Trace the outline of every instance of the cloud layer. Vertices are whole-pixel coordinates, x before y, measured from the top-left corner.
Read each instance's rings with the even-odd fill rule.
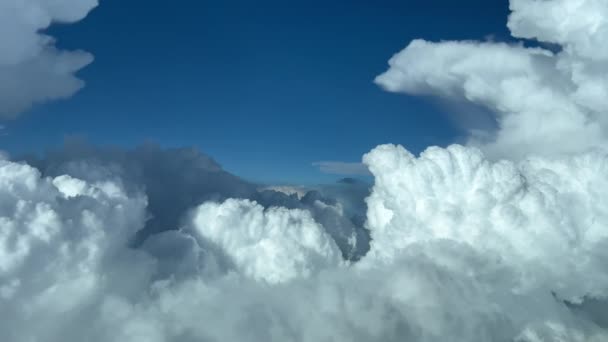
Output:
[[[387,341],[444,341],[447,335],[454,341],[604,341],[608,332],[567,303],[581,303],[586,297],[603,298],[608,292],[607,216],[606,203],[608,153],[594,152],[566,159],[535,158],[521,163],[487,161],[479,150],[463,147],[431,148],[417,158],[398,146],[386,145],[378,147],[363,158],[377,180],[369,199],[368,226],[372,233],[371,251],[354,264],[345,259],[328,229],[315,220],[309,211],[274,207],[267,209],[249,200],[232,199],[195,206],[181,228],[151,235],[140,248],[129,247],[132,236],[145,225],[147,200],[142,193],[127,191],[119,181],[84,181],[66,175],[48,179],[28,165],[5,161],[0,163],[2,210],[0,286],[1,318],[10,332],[9,341],[37,340],[54,341],[76,340],[187,341],[243,340],[254,341],[316,341],[320,340]]]
[[[54,22],[69,23],[80,21],[98,4],[97,0],[56,0],[52,1],[42,0],[1,0],[0,5],[0,60],[0,119],[12,119],[35,104],[57,99],[67,98],[83,87],[84,83],[73,75],[80,69],[92,62],[94,56],[81,51],[64,51],[57,49],[53,38],[42,32]]]
[[[417,158],[401,146],[379,145],[362,159],[376,180],[371,191],[351,179],[332,186],[289,194],[288,188],[262,189],[226,172],[212,159],[194,149],[164,149],[150,145],[130,150],[97,148],[75,142],[42,158],[16,162],[0,155],[0,329],[6,342],[123,341],[159,342],[220,341],[325,341],[600,342],[608,340],[608,179],[608,151],[604,146],[605,122],[602,116],[605,49],[594,45],[604,37],[605,1],[513,0],[509,25],[514,35],[562,45],[559,52],[500,43],[415,41],[391,60],[391,68],[376,80],[388,90],[445,96],[482,104],[495,113],[500,127],[490,141],[471,140],[473,146],[430,147]],[[88,6],[81,9],[60,20],[76,20]],[[495,161],[497,156],[510,156],[514,159]],[[59,9],[69,2],[52,2]]]

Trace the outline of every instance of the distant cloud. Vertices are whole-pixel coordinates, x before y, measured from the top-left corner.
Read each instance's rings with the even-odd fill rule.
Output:
[[[277,185],[275,186],[271,186],[263,187],[258,190],[263,191],[267,191],[265,190],[277,192],[290,196],[290,195],[294,195],[299,199],[301,199],[308,191],[305,187],[297,186],[281,185]]]
[[[40,170],[44,176],[55,177],[66,174],[91,182],[114,181],[120,180],[130,194],[145,190],[148,202],[147,206],[150,216],[143,229],[138,235],[138,241],[144,240],[148,235],[179,227],[182,216],[191,208],[206,201],[221,201],[231,198],[251,198],[257,194],[257,187],[225,171],[213,159],[194,148],[163,149],[153,144],[143,145],[131,150],[116,148],[104,148],[96,147],[77,139],[68,141],[62,149],[50,151],[43,159],[25,157],[26,161]]]
[[[363,228],[363,220],[359,217],[365,213],[364,199],[369,193],[368,184],[332,185],[321,185],[317,187],[279,186],[262,187],[244,180],[226,171],[213,159],[194,148],[183,148],[165,149],[153,144],[148,144],[132,149],[96,147],[76,138],[67,141],[63,148],[50,151],[42,158],[24,156],[16,160],[23,160],[40,171],[42,176],[55,178],[66,174],[90,183],[113,182],[120,185],[128,195],[143,194],[147,197],[147,219],[132,241],[133,245],[138,246],[150,237],[161,232],[179,229],[190,210],[205,202],[219,203],[231,198],[253,200],[266,208],[281,207],[310,211],[314,219],[322,225],[332,227],[327,231],[347,259],[356,259],[367,253],[369,236]]]
[[[329,174],[342,175],[361,175],[366,176],[371,175],[366,165],[359,163],[348,162],[332,161],[319,161],[313,163],[313,167],[314,166],[318,167],[321,172]]]
[[[12,119],[38,103],[57,99],[68,98],[84,86],[84,82],[73,75],[79,70],[93,61],[93,55],[82,51],[63,51],[56,48],[54,38],[42,33],[47,28],[54,22],[73,23],[81,20],[98,4],[98,0],[68,0],[58,1],[36,0],[27,1],[13,0],[1,0],[0,5],[0,72],[0,119]]]

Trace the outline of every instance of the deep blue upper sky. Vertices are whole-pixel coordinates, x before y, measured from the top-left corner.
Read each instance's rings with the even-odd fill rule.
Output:
[[[445,145],[458,139],[464,132],[444,113],[445,109],[428,100],[384,92],[371,81],[386,69],[388,59],[416,37],[430,40],[481,39],[489,35],[507,39],[508,0],[281,0],[240,1],[232,0],[187,0],[175,1],[145,0],[101,0],[101,5],[82,22],[74,25],[52,27],[51,31],[62,48],[80,48],[95,54],[96,60],[79,75],[87,81],[87,87],[71,99],[41,106],[15,121],[4,123],[9,134],[0,138],[0,148],[13,153],[42,150],[61,144],[66,136],[80,135],[95,143],[130,146],[149,140],[167,146],[196,145],[220,162],[226,169],[246,178],[258,181],[304,183],[325,181],[337,177],[320,174],[310,163],[321,160],[358,161],[364,153],[380,143],[400,143],[415,153],[432,144]]]

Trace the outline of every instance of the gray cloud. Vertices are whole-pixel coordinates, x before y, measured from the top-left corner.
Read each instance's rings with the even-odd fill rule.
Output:
[[[118,183],[130,194],[145,194],[148,202],[147,209],[149,216],[144,227],[138,232],[133,243],[138,246],[152,235],[169,230],[179,230],[191,209],[204,202],[221,202],[231,198],[248,199],[256,201],[266,208],[283,207],[310,211],[316,221],[329,228],[329,233],[336,241],[345,258],[358,259],[369,250],[369,234],[363,227],[365,212],[364,198],[369,194],[369,185],[359,182],[348,184],[329,184],[312,187],[299,187],[302,195],[291,195],[246,181],[226,171],[213,159],[194,148],[165,149],[153,144],[143,145],[130,150],[110,147],[102,148],[91,145],[81,139],[71,139],[60,149],[48,151],[43,158],[27,157],[18,158],[39,169],[44,176],[55,177],[66,174],[91,182],[110,181]]]
[[[65,173],[90,182],[96,182],[104,180],[111,180],[122,184],[129,193],[144,193],[148,200],[148,209],[150,216],[143,231],[141,231],[136,243],[140,243],[150,234],[179,228],[183,217],[189,209],[205,201],[222,201],[228,198],[253,198],[257,193],[257,186],[227,172],[213,159],[194,148],[163,149],[157,145],[151,144],[143,145],[131,150],[111,147],[104,148],[96,147],[77,139],[67,142],[63,148],[47,152],[45,158],[23,157],[29,164],[38,168],[44,176],[56,177]]]
[[[68,98],[84,86],[84,82],[75,76],[76,72],[93,61],[93,55],[80,51],[64,51],[56,49],[54,39],[42,32],[54,22],[71,23],[81,20],[97,5],[97,0],[63,0],[57,1],[35,0],[30,1],[10,0],[2,0],[0,4],[0,59],[0,119],[9,119],[14,118],[34,105],[51,100]]]

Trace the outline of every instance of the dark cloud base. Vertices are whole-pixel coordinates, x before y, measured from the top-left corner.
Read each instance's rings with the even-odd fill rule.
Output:
[[[328,229],[328,233],[333,237],[347,260],[359,260],[369,249],[370,234],[364,227],[366,208],[365,199],[369,194],[370,185],[352,178],[339,180],[336,184],[329,184],[312,187],[301,197],[272,190],[264,190],[262,186],[242,179],[224,170],[216,161],[195,148],[182,148],[164,149],[157,145],[149,143],[130,150],[116,147],[100,147],[94,146],[81,139],[72,139],[59,149],[48,151],[44,157],[25,157],[17,158],[39,169],[44,177],[57,177],[66,174],[92,183],[109,180],[120,182],[131,194],[142,193],[147,197],[149,217],[144,228],[133,238],[132,245],[136,248],[152,235],[169,230],[179,229],[190,210],[202,203],[210,201],[221,202],[230,198],[254,200],[266,208],[278,207],[311,211],[315,220]],[[342,213],[336,212],[335,206],[342,208]],[[349,242],[354,233],[356,243]]]

